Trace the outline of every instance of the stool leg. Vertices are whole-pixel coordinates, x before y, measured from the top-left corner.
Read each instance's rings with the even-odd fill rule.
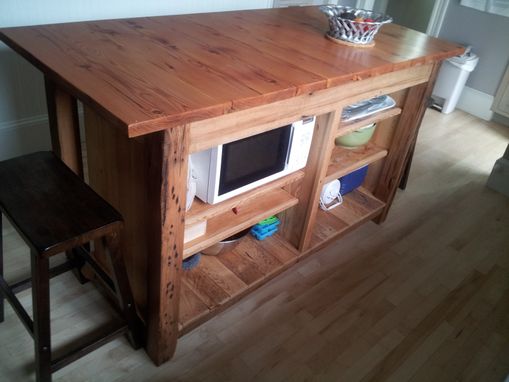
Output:
[[[69,261],[70,261],[73,267],[72,271],[75,277],[78,281],[82,285],[88,282],[89,280],[82,274],[81,270],[84,265],[86,262],[77,256],[76,256],[74,252],[76,250],[72,250],[66,251],[66,256],[68,260]]]
[[[0,275],[3,279],[4,274],[3,271],[4,260],[3,262],[3,237],[2,218],[2,214],[0,211]],[[5,321],[4,320],[4,297],[3,293],[0,292],[0,323]]]
[[[120,309],[123,313],[130,331],[128,338],[132,346],[137,349],[141,346],[142,328],[141,322],[137,315],[134,300],[128,279],[124,261],[119,248],[119,240],[118,233],[114,233],[103,238],[105,246],[111,262],[112,276],[118,301],[120,306]]]
[[[36,381],[40,382],[51,381],[51,345],[50,322],[49,285],[49,262],[48,258],[41,256],[36,252],[32,250],[31,257],[32,282],[33,317],[34,325]]]

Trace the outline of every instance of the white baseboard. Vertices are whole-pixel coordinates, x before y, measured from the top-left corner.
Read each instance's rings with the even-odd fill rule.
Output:
[[[13,121],[0,122],[0,160],[3,160],[32,152],[51,149],[51,142],[47,115],[41,115]]]
[[[492,121],[496,122],[498,123],[509,127],[509,118],[499,114],[495,112],[493,115]]]
[[[493,118],[493,113],[491,109],[493,103],[494,97],[490,95],[472,88],[465,86],[459,99],[456,107],[466,112],[485,120],[489,121]]]

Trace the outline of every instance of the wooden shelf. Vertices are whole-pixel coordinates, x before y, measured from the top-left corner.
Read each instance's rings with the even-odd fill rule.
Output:
[[[312,234],[310,250],[315,251],[332,240],[339,238],[367,221],[372,219],[378,215],[385,207],[385,203],[379,200],[366,190],[361,187],[351,192],[344,196],[343,204],[329,211],[325,211],[318,209],[316,222]]]
[[[336,136],[341,136],[356,130],[372,123],[377,123],[381,121],[401,114],[402,109],[398,107],[393,107],[393,108],[385,110],[367,117],[359,120],[355,120],[347,122],[341,122],[338,129]]]
[[[219,256],[202,256],[199,265],[194,270],[182,272],[182,282],[179,323],[180,335],[185,334],[265,283],[315,250],[373,218],[382,211],[385,204],[377,199],[367,191],[361,188],[346,195],[342,205],[330,211],[319,210],[317,219],[313,234],[310,250],[305,253],[300,253],[277,234],[262,241],[257,241],[250,235],[246,236],[233,251]]]
[[[327,174],[323,181],[324,184],[345,175],[363,166],[374,162],[387,156],[388,151],[379,147],[372,143],[368,143],[367,145],[354,149],[348,149],[336,146],[333,150],[331,157],[330,163],[327,170]]]
[[[298,199],[281,188],[275,188],[264,192],[256,197],[252,197],[237,205],[235,211],[231,209],[220,210],[223,212],[211,217],[207,221],[207,229],[206,234],[184,244],[184,258],[188,257],[222,240],[268,217],[291,207],[298,203]]]
[[[252,190],[214,205],[208,204],[197,198],[194,199],[192,207],[186,214],[186,225],[190,225],[201,221],[206,220],[232,210],[234,208],[242,208],[242,206],[246,201],[264,194],[271,190],[284,187],[284,186],[297,181],[304,177],[304,171],[300,170],[292,173],[280,179],[275,180],[265,185],[263,185]]]
[[[288,245],[278,234],[259,242],[250,235],[242,239],[239,244],[233,251],[217,256],[208,256],[202,255],[199,265],[193,269],[182,273],[179,321],[179,331],[181,336],[196,327],[235,302],[248,293],[252,291],[297,262],[299,256],[296,250]]]

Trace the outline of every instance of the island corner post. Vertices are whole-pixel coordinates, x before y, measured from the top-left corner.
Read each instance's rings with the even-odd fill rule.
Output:
[[[153,202],[153,208],[148,211],[149,215],[154,212],[152,219],[153,238],[149,238],[148,267],[147,287],[148,299],[146,319],[147,323],[147,339],[146,348],[149,355],[155,364],[159,365],[170,359],[174,354],[179,334],[178,319],[179,315],[181,280],[181,273],[183,257],[188,165],[188,145],[189,129],[188,125],[184,125],[165,130],[148,138],[153,141],[150,152],[151,172],[149,178],[161,179],[153,182],[149,181],[149,195],[154,195]]]

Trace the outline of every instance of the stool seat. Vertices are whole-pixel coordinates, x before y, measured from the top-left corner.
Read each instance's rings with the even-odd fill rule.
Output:
[[[93,236],[106,234],[122,221],[121,215],[99,196],[64,164],[50,152],[40,152],[0,162],[0,208],[23,237],[27,244],[40,255],[51,256],[89,241],[91,236],[83,233],[93,232]]]

